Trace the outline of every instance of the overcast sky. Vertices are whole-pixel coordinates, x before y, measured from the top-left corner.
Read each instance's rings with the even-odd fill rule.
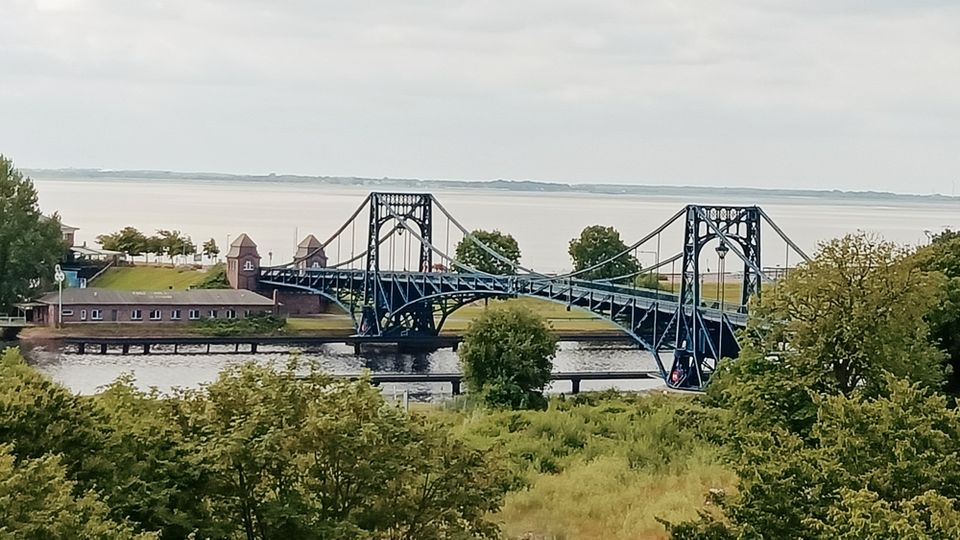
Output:
[[[916,193],[960,193],[960,3],[956,0],[379,0],[0,0],[0,152],[13,157],[21,168],[80,167],[458,179],[532,179],[562,182],[866,189]]]

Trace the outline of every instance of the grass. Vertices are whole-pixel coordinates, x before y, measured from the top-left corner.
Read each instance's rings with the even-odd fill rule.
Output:
[[[129,267],[110,268],[93,282],[89,286],[121,290],[155,291],[160,290],[185,290],[200,283],[208,277],[208,271],[184,267],[148,266],[135,266]]]
[[[698,511],[709,510],[705,500],[711,487],[733,492],[737,476],[725,465],[723,450],[700,435],[722,424],[691,397],[652,395],[601,394],[582,394],[573,399],[554,398],[547,411],[424,410],[422,414],[435,416],[447,423],[468,443],[507,462],[512,487],[497,518],[506,538],[626,540],[640,538],[667,538],[659,518],[674,522],[695,518]]]

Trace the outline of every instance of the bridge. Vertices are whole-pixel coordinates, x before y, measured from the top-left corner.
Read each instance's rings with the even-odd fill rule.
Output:
[[[738,331],[746,326],[749,298],[760,294],[762,283],[774,280],[761,266],[761,232],[769,228],[786,246],[786,255],[793,251],[806,261],[808,257],[759,206],[687,205],[660,226],[616,255],[589,267],[561,275],[541,273],[518,264],[476,238],[430,193],[371,193],[331,237],[284,266],[257,268],[247,284],[264,291],[302,291],[321,295],[351,315],[357,335],[419,338],[437,335],[450,315],[463,306],[482,299],[528,297],[564,304],[569,309],[583,309],[613,323],[654,358],[659,374],[671,388],[702,391],[721,360],[739,356]],[[636,273],[589,281],[583,277],[624,257],[636,257],[638,249],[655,241],[659,249],[663,232],[681,224],[683,228],[680,252]],[[704,302],[704,261],[713,248],[720,262],[720,280],[728,257],[742,268],[738,301],[728,306],[722,293],[717,301]],[[679,292],[633,287],[638,275],[680,263]],[[451,241],[471,243],[508,272],[497,274],[481,271],[451,254]],[[441,220],[440,227],[435,227],[434,218]]]

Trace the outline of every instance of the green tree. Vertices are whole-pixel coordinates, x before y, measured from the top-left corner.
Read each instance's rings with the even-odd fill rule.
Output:
[[[932,309],[927,318],[930,324],[931,338],[935,344],[945,351],[950,368],[946,390],[954,395],[960,394],[960,232],[947,230],[942,233],[934,236],[930,244],[919,249],[914,257],[917,266],[922,270],[941,273],[945,278],[943,285],[943,296],[940,302]]]
[[[498,467],[484,459],[484,455],[451,438],[445,430],[386,405],[380,392],[367,382],[336,381],[314,372],[304,376],[295,366],[279,371],[250,364],[224,372],[206,391],[187,392],[179,402],[179,421],[203,446],[205,457],[211,465],[213,488],[209,502],[215,514],[224,516],[235,529],[227,536],[251,539],[278,538],[407,538],[440,539],[496,537],[497,529],[488,516],[499,508],[503,491]]]
[[[167,255],[172,263],[175,257],[196,254],[196,246],[192,241],[190,237],[183,235],[179,230],[157,230],[157,237],[159,238],[163,254]]]
[[[956,538],[960,528],[960,461],[951,458],[960,454],[960,412],[947,406],[946,398],[921,385],[887,375],[878,384],[877,398],[838,394],[817,400],[817,419],[808,441],[781,428],[750,433],[736,466],[740,481],[736,496],[722,503],[724,521],[706,515],[700,520],[671,527],[674,538],[700,538],[712,533],[714,538]]]
[[[553,359],[557,350],[557,344],[542,318],[522,306],[509,304],[489,309],[471,323],[459,348],[460,361],[469,390],[478,395],[490,406],[518,409],[525,408],[541,408],[547,404],[542,392],[550,380]]]
[[[516,273],[516,267],[519,263],[521,252],[517,242],[511,235],[502,233],[497,230],[492,231],[476,230],[471,233],[472,237],[498,254],[505,260],[499,260],[467,236],[457,244],[455,253],[456,261],[486,273],[498,275],[512,275]],[[467,270],[458,267],[458,271],[463,272]]]
[[[37,192],[31,179],[23,176],[14,166],[12,161],[0,155],[0,313],[6,312],[16,303],[34,296],[52,281],[54,266],[63,259],[66,249],[62,237],[59,217],[54,215],[52,219],[45,218],[41,213],[38,205]]]
[[[218,247],[214,238],[211,238],[202,244],[202,251],[203,255],[209,259],[214,259],[219,255],[220,251],[219,247]]]
[[[943,382],[942,353],[930,343],[924,318],[940,300],[940,278],[917,269],[902,249],[867,235],[855,234],[822,244],[814,260],[795,269],[752,307],[743,351],[737,361],[723,364],[708,388],[708,397],[717,405],[735,410],[734,419],[749,425],[774,423],[804,434],[810,427],[815,409],[812,396],[860,393],[867,396],[874,395],[886,372],[937,388]]]
[[[131,376],[123,376],[93,398],[103,419],[101,425],[109,436],[103,452],[109,459],[112,466],[109,474],[102,475],[98,480],[99,487],[108,495],[114,519],[127,519],[138,524],[140,529],[159,531],[163,538],[185,538],[193,532],[199,538],[221,538],[229,528],[220,523],[221,517],[212,515],[205,501],[212,488],[210,465],[206,462],[200,445],[186,436],[176,421],[175,406],[169,399],[163,399],[154,391],[146,393],[136,389]]]
[[[68,479],[66,470],[58,457],[49,454],[38,458],[17,459],[10,445],[0,444],[0,532],[0,537],[7,538],[69,539],[80,538],[141,539],[160,538],[154,534],[135,534],[130,526],[122,522],[112,521],[108,516],[109,508],[94,491],[85,491],[78,494],[76,483]]]
[[[574,271],[579,271],[594,267],[626,251],[628,247],[621,239],[620,234],[614,227],[606,227],[599,225],[592,225],[583,229],[579,237],[569,241],[569,251],[574,267]],[[627,253],[614,260],[581,274],[578,278],[589,280],[603,280],[623,276],[632,276],[621,280],[627,282],[632,281],[632,277],[640,271],[641,265],[634,255]]]
[[[104,249],[126,253],[132,256],[138,256],[144,253],[147,247],[147,238],[144,234],[134,227],[128,226],[115,233],[106,234],[97,236],[97,240]]]
[[[167,252],[164,239],[158,235],[153,235],[146,238],[143,254],[154,254],[158,259]]]
[[[93,488],[112,466],[110,457],[106,453],[107,437],[101,428],[102,419],[89,401],[75,395],[66,388],[55,383],[26,364],[17,348],[9,348],[0,357],[0,444],[12,444],[17,459],[40,458],[47,454],[59,454],[71,480],[77,480],[84,489]]]

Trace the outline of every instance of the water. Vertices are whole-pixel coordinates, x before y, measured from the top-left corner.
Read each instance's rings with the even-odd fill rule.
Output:
[[[257,355],[241,354],[179,355],[156,353],[145,355],[129,354],[83,355],[41,350],[28,351],[29,360],[36,368],[79,393],[92,394],[124,373],[133,373],[138,386],[144,390],[154,387],[163,393],[177,387],[190,388],[215,380],[220,370],[252,360],[265,364],[285,365],[290,358],[289,349],[262,347]],[[350,346],[331,344],[297,352],[303,362],[314,362],[326,372],[337,374],[355,374],[367,369],[376,372],[459,372],[457,354],[448,349],[422,354],[399,354],[392,352],[366,352],[358,357]],[[570,343],[563,342],[553,365],[556,371],[607,371],[626,370],[653,371],[658,368],[651,354],[620,344]],[[428,400],[450,397],[451,385],[442,383],[384,384],[385,393],[408,391],[419,399]],[[663,385],[658,379],[632,381],[582,381],[581,391],[614,388],[633,391],[643,390]],[[569,392],[571,382],[559,381],[549,388],[549,392]]]
[[[802,249],[813,252],[817,242],[858,230],[879,234],[897,243],[914,244],[926,242],[924,230],[938,231],[945,227],[960,228],[960,203],[905,199],[901,201],[839,200],[822,197],[761,196],[754,200],[709,196],[693,200],[667,196],[600,195],[577,193],[523,193],[504,191],[442,190],[433,192],[443,205],[467,228],[499,229],[515,235],[522,250],[522,263],[544,273],[569,270],[568,243],[585,226],[599,223],[616,227],[627,242],[641,238],[690,202],[718,204],[759,204]],[[333,187],[300,183],[270,183],[194,180],[55,179],[34,177],[44,212],[59,212],[65,223],[78,227],[77,241],[95,244],[95,236],[131,225],[149,233],[159,229],[178,229],[200,241],[214,237],[224,252],[228,238],[246,232],[257,242],[265,264],[290,261],[298,241],[309,232],[324,240],[346,221],[370,190],[363,187]],[[90,393],[125,372],[132,372],[142,387],[190,387],[213,380],[221,368],[249,360],[250,355],[176,356],[172,355],[128,356],[75,355],[39,351],[30,356],[39,368],[78,392]],[[456,354],[446,349],[424,356],[374,354],[356,357],[348,347],[327,346],[304,355],[334,373],[355,373],[366,367],[376,371],[455,371]],[[563,343],[556,362],[556,370],[653,370],[652,356],[632,348]],[[636,253],[645,267],[680,251],[682,222],[661,235],[659,250],[654,241]],[[798,256],[787,254],[786,245],[765,228],[763,239],[764,267],[795,265]],[[349,231],[338,250],[333,244],[326,251],[332,261],[344,259],[352,251],[359,253],[365,244],[366,222]],[[434,243],[449,253],[460,236],[446,234],[446,221],[435,217]],[[614,387],[637,391],[658,384],[650,381],[620,381],[616,383],[583,382],[583,389]],[[450,391],[447,385],[420,385],[409,390],[437,397]],[[280,350],[251,357],[260,362],[286,362],[287,354]],[[707,250],[701,268],[717,268],[716,256]],[[568,382],[559,382],[552,390],[569,391]]]

